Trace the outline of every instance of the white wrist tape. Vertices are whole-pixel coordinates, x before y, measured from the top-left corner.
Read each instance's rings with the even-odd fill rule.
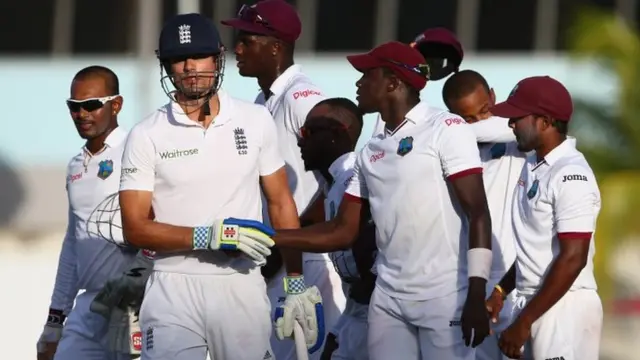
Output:
[[[492,265],[492,252],[490,249],[480,248],[475,248],[468,250],[467,254],[468,270],[468,277],[479,277],[487,280],[490,278],[490,274]]]

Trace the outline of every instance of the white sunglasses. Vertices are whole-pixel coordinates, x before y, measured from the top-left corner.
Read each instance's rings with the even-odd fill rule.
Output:
[[[114,95],[105,97],[91,98],[82,100],[70,99],[72,98],[66,100],[67,106],[71,112],[79,112],[81,108],[88,112],[92,112],[101,108],[108,102],[120,96],[121,95]]]

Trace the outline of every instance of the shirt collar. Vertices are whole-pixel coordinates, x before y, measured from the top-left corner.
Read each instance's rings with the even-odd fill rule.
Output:
[[[293,65],[288,68],[281,74],[276,79],[270,87],[271,96],[279,96],[283,94],[291,80],[294,76],[301,72],[301,65]],[[265,99],[267,94],[263,93]]]
[[[548,153],[544,158],[544,162],[551,166],[560,159],[566,154],[570,151],[576,148],[576,138],[568,136],[563,142]]]
[[[384,137],[389,136],[395,133],[408,122],[415,124],[419,122],[423,121],[428,117],[424,116],[428,113],[429,106],[426,102],[421,101],[413,107],[405,116],[404,121],[400,124],[393,130],[388,129],[385,123],[384,130]]]
[[[228,94],[222,90],[219,90],[216,94],[218,97],[220,104],[219,113],[215,117],[210,126],[214,127],[222,125],[231,119],[233,104]],[[177,102],[173,101],[167,107],[171,110],[170,119],[172,118],[179,124],[191,126],[200,126],[196,122],[190,119],[184,112],[184,111]]]
[[[349,169],[353,168],[356,159],[355,152],[351,152],[343,154],[339,157],[330,165],[329,170],[329,174],[333,177],[334,181],[343,173]]]
[[[99,154],[107,148],[111,148],[115,147],[119,145],[125,141],[127,137],[127,132],[119,127],[117,127],[111,131],[104,141],[104,144],[102,148],[94,154],[89,151],[86,146],[83,146],[83,151],[86,155],[90,156],[94,156]]]

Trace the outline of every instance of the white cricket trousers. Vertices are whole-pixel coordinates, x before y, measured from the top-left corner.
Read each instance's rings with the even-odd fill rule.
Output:
[[[530,341],[525,346],[524,359],[531,360],[563,359],[568,360],[599,360],[599,355],[603,316],[602,302],[595,290],[582,289],[567,292],[559,301],[532,325]],[[533,295],[518,295],[515,301],[512,315],[514,320]]]
[[[338,347],[332,354],[331,360],[369,360],[368,345],[367,334],[368,336],[368,305],[357,303],[349,298],[344,312],[338,321],[339,325],[334,328]]]
[[[325,327],[326,332],[330,331],[344,310],[346,302],[346,298],[342,289],[342,282],[334,267],[332,262],[328,259],[305,259],[303,266],[305,282],[309,286],[317,286],[323,300]],[[276,307],[284,304],[285,298],[283,283],[283,279],[286,274],[284,267],[269,281],[268,291],[268,295],[272,305],[272,309],[271,314],[273,315]],[[295,344],[293,340],[288,339],[278,340],[274,332],[271,339],[271,346],[277,360],[296,360]],[[319,360],[324,347],[323,347],[309,356],[309,360]]]
[[[266,294],[266,285],[260,273],[223,275],[195,275],[154,271],[149,279],[140,314],[140,323],[143,336],[142,353],[141,360],[205,360],[208,351],[211,360],[274,359],[269,341],[272,330],[269,301]]]
[[[512,291],[505,300],[502,310],[499,315],[498,322],[495,324],[490,324],[494,334],[489,335],[477,348],[476,353],[476,360],[509,360],[501,351],[498,344],[498,340],[501,332],[505,330],[511,323],[511,316],[516,295],[516,291]],[[493,291],[495,286],[501,280],[502,276],[491,279],[487,284],[486,293],[488,297]]]
[[[130,355],[126,354],[111,352],[107,350],[107,340],[105,336],[107,329],[108,321],[101,316],[90,311],[90,305],[97,293],[98,292],[84,292],[76,298],[75,305],[68,317],[63,328],[62,337],[58,345],[54,358],[54,360],[130,360]]]
[[[475,360],[475,349],[465,346],[460,325],[460,319],[464,303],[466,299],[466,290],[450,294],[440,298],[420,301],[403,300],[391,297],[376,287],[369,308],[369,320],[368,349],[371,360],[388,360],[392,359],[415,360]]]

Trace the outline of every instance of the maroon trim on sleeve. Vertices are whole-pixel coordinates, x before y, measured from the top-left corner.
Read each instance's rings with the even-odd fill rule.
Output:
[[[450,182],[451,181],[470,175],[475,174],[482,174],[483,170],[482,168],[470,168],[448,176],[447,178]]]
[[[561,240],[590,240],[592,237],[592,232],[564,232],[562,233],[558,233],[558,239]]]

